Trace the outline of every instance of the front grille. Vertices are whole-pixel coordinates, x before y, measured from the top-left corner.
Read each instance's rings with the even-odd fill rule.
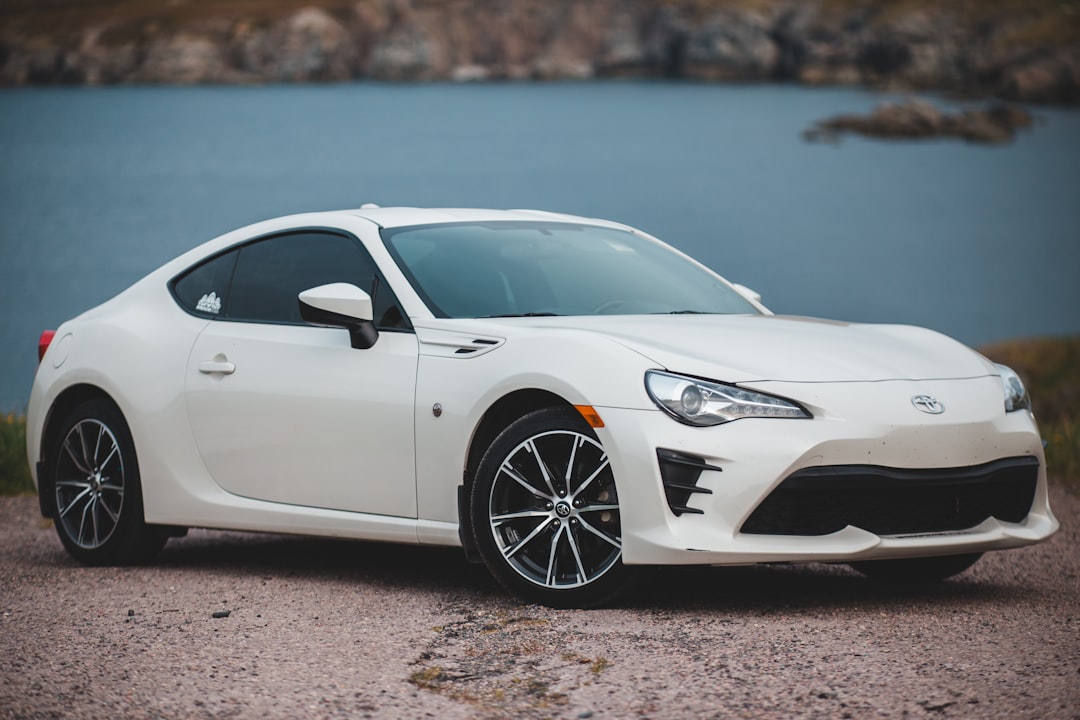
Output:
[[[851,525],[879,535],[892,535],[958,531],[973,527],[991,517],[1010,522],[1020,522],[1027,516],[1033,502],[1040,462],[1034,457],[1016,457],[974,467],[921,470],[900,469],[863,465],[814,467],[801,470],[789,476],[763,500],[742,526],[742,533],[784,535],[827,535]]]

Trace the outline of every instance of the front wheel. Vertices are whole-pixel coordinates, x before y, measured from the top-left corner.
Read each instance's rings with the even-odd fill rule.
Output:
[[[625,589],[629,575],[621,560],[622,545],[618,494],[608,457],[591,428],[576,411],[569,408],[547,408],[530,413],[513,422],[496,438],[483,457],[473,482],[470,504],[472,526],[480,556],[498,581],[521,598],[553,607],[590,607],[609,602]]]
[[[63,423],[59,444],[52,448],[50,465],[56,506],[55,526],[61,541],[70,554],[84,564],[95,565],[131,564],[148,560],[162,548],[166,537],[144,524],[139,469],[130,432],[120,412],[112,403],[100,398],[82,403],[70,413]]]
[[[960,574],[976,563],[983,553],[966,554],[918,558],[866,561],[849,563],[852,568],[873,579],[886,582],[914,584],[939,581]]]

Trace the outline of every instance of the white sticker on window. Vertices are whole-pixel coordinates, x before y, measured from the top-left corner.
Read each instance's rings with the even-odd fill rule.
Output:
[[[206,312],[215,314],[219,314],[221,309],[221,299],[217,297],[216,292],[212,292],[207,295],[202,296],[196,306],[196,310],[202,312]]]

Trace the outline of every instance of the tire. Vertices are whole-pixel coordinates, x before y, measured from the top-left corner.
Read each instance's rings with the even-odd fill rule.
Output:
[[[55,527],[63,545],[74,558],[87,565],[126,565],[148,561],[161,549],[167,538],[144,523],[140,477],[134,444],[123,416],[112,402],[102,399],[94,399],[77,406],[63,422],[57,444],[51,450],[49,467],[56,504]]]
[[[491,574],[508,590],[525,600],[557,608],[592,607],[610,602],[626,589],[631,575],[621,562],[621,532],[618,496],[608,458],[591,427],[571,408],[554,407],[531,412],[509,425],[493,442],[481,460],[471,488],[470,517],[478,551]]]
[[[982,553],[889,560],[880,560],[849,563],[853,569],[873,579],[886,582],[908,584],[935,582],[960,574],[976,563],[981,558]]]

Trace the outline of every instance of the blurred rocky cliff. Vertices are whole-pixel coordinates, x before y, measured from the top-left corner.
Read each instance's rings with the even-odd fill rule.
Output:
[[[0,84],[235,83],[314,82],[372,79],[397,81],[660,77],[724,81],[789,81],[810,84],[871,85],[989,95],[1025,102],[1080,103],[1080,0],[537,0],[164,0],[5,0],[0,7]]]

